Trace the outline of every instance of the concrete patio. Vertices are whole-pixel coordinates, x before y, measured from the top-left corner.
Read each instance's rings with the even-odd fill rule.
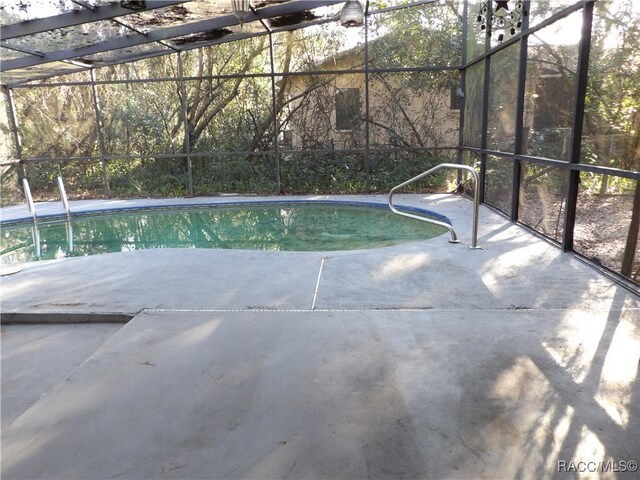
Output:
[[[399,195],[397,203],[429,208],[450,218],[464,244],[450,245],[446,235],[430,240],[381,249],[337,252],[272,252],[229,250],[151,250],[30,263],[17,274],[2,277],[2,316],[2,337],[2,478],[638,478],[631,462],[640,460],[640,298],[590,267],[483,207],[480,214],[480,250],[469,250],[472,202],[456,196]],[[126,204],[122,201],[73,202],[74,212]],[[1,210],[3,220],[25,215],[23,206]],[[127,202],[131,205],[180,203],[188,200]],[[583,473],[562,465],[586,461]],[[59,204],[38,205],[39,212],[59,210]],[[338,197],[383,202],[383,197]],[[125,316],[134,317],[127,323],[104,324]],[[225,201],[224,196],[195,202]]]

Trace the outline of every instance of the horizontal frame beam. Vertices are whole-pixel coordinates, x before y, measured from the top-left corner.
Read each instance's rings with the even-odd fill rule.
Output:
[[[21,160],[17,159],[8,161],[0,162],[0,165],[10,165],[22,163],[53,162],[85,162],[87,163],[100,161],[102,157],[98,156],[85,156],[83,157],[26,157]],[[435,147],[393,147],[371,148],[370,151],[376,153],[385,153],[397,151],[420,152],[443,151],[457,151],[459,147],[455,146]],[[139,154],[105,155],[105,160],[118,160],[159,158],[169,158],[182,159],[186,157],[186,154],[180,153],[166,153],[164,154]],[[290,149],[280,150],[278,154],[295,154],[332,153],[364,153],[366,149],[362,148],[341,149],[302,149],[298,150]],[[206,157],[220,155],[247,155],[251,156],[266,155],[272,155],[276,154],[276,150],[266,150],[264,151],[216,151],[196,153],[191,153],[190,157]]]
[[[447,71],[457,71],[461,68],[457,66],[445,66],[439,67],[427,66],[425,67],[374,68],[369,68],[369,73],[377,74],[392,73],[413,73]],[[274,72],[275,77],[283,76],[287,77],[304,76],[327,76],[347,74],[365,74],[364,69],[342,69],[338,70],[318,70],[298,72]],[[184,77],[185,81],[229,79],[244,78],[268,78],[272,76],[271,73],[249,73],[247,74],[232,74],[208,75],[197,77]],[[157,83],[178,81],[180,77],[157,77],[146,79],[109,80],[95,81],[96,85],[151,83]],[[89,81],[73,81],[69,82],[59,82],[33,85],[28,83],[10,85],[11,88],[19,89],[59,87],[64,86],[81,86],[90,85]]]
[[[526,161],[538,165],[552,166],[561,169],[579,171],[630,179],[640,181],[640,172],[630,171],[595,165],[575,164],[551,159],[493,151],[484,151],[489,155],[495,156],[506,159]],[[51,162],[89,162],[100,161],[101,156],[89,156],[85,157],[26,157],[21,160],[13,160],[1,162],[0,165],[8,165],[22,163]],[[443,151],[457,151],[461,149],[457,146],[434,147],[391,147],[371,148],[370,152],[374,153],[378,152],[382,153],[398,151],[420,152]],[[121,160],[141,158],[174,158],[179,159],[184,158],[186,154],[174,153],[169,153],[159,154],[139,154],[105,155],[106,160]],[[365,153],[365,147],[348,149],[323,149],[283,150],[279,153],[299,154],[322,153]],[[192,153],[191,157],[204,157],[220,155],[272,155],[276,153],[274,150],[258,151],[214,151],[202,153]],[[481,149],[470,147],[464,147],[460,150],[480,153]]]
[[[37,57],[42,57],[45,55],[42,53],[37,51],[33,51],[22,47],[14,46],[9,45],[5,43],[3,39],[0,39],[0,47],[10,50],[28,55],[39,56]]]
[[[484,153],[488,155],[499,157],[505,159],[524,161],[538,165],[552,166],[561,169],[572,171],[580,171],[598,174],[613,176],[635,180],[640,180],[640,171],[623,170],[614,168],[590,164],[572,163],[555,159],[531,156],[491,150],[485,150],[475,147],[463,146],[461,150],[479,154]]]

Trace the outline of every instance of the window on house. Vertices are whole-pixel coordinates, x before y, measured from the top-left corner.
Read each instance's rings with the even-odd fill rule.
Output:
[[[336,130],[353,130],[359,123],[360,104],[359,97],[360,92],[358,88],[347,88],[343,89],[336,89],[335,97],[336,117]]]

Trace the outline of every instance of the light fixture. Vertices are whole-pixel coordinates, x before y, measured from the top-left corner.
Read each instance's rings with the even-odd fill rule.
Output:
[[[340,14],[340,22],[342,26],[347,27],[353,27],[362,26],[364,21],[364,15],[362,6],[359,0],[350,0],[345,3]]]
[[[242,27],[245,19],[249,15],[250,11],[250,0],[231,0],[232,10],[233,8],[233,13],[239,20],[240,26]]]
[[[522,26],[522,20],[527,14],[522,0],[516,0],[512,9],[509,6],[509,0],[489,0],[482,3],[477,19],[481,30],[485,30],[489,36],[495,31],[500,31],[498,38],[499,43],[503,41],[507,32],[512,37]]]
[[[123,8],[135,11],[143,10],[146,9],[146,0],[121,0],[119,5]]]

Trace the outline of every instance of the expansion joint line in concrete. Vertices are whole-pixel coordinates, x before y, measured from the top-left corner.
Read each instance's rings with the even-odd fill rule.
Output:
[[[432,309],[412,308],[366,309],[290,309],[282,308],[278,309],[265,307],[266,308],[232,309],[146,309],[143,310],[139,313],[255,313],[316,313],[347,312],[385,312],[389,311],[402,312],[419,312],[432,311]]]
[[[555,312],[568,312],[572,311],[585,312],[608,312],[615,311],[636,312],[640,313],[640,308],[636,307],[622,307],[598,309],[572,308],[543,308],[539,309],[487,308],[474,309],[462,308],[433,308],[429,307],[421,308],[342,308],[333,308],[314,309],[294,308],[290,309],[284,308],[273,308],[265,307],[263,308],[246,308],[226,309],[222,308],[216,309],[160,308],[154,308],[144,309],[139,313],[231,313],[235,312],[242,313],[315,313],[350,312],[354,313],[361,312],[426,312],[459,311],[474,312],[479,310],[490,311],[510,311],[526,313]]]

